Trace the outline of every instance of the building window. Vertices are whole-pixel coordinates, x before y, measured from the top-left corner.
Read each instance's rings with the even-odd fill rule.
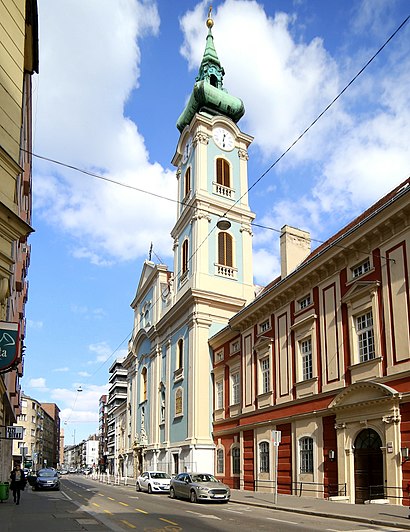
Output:
[[[269,443],[267,442],[261,442],[259,445],[259,465],[260,465],[259,469],[261,473],[269,473],[270,469],[269,460]]]
[[[352,269],[352,278],[356,278],[366,273],[371,269],[370,261],[371,260],[367,259],[365,261],[358,265],[353,268]]]
[[[225,232],[220,232],[218,235],[218,262],[219,264],[232,267],[233,265],[233,254],[232,245],[233,241],[232,237],[229,233]]]
[[[188,253],[188,239],[184,240],[182,247],[182,273],[183,275],[187,273],[188,271],[188,258],[189,260]]]
[[[177,345],[177,350],[176,365],[176,369],[182,369],[183,367],[184,344],[184,343],[183,339],[179,339]]]
[[[312,342],[310,337],[301,341],[300,342],[300,348],[302,367],[302,380],[308,380],[313,378],[313,367],[312,346]]]
[[[182,388],[178,388],[175,393],[175,416],[182,416],[183,412],[183,401]]]
[[[232,448],[232,472],[235,476],[240,474],[240,451],[239,447],[236,447]]]
[[[186,170],[184,178],[184,198],[185,198],[190,194],[191,190],[191,167],[190,167]]]
[[[259,325],[259,329],[260,333],[263,333],[267,331],[271,328],[270,325],[270,320],[268,319],[264,321]]]
[[[224,353],[223,348],[215,353],[214,358],[215,363],[221,362],[224,358]]]
[[[300,473],[313,473],[313,439],[309,437],[305,437],[300,439],[299,446],[300,444]]]
[[[357,317],[356,318],[356,327],[358,342],[359,358],[360,362],[364,362],[375,358],[375,348],[374,335],[373,324],[372,311],[369,311]]]
[[[269,357],[266,357],[260,360],[261,378],[261,385],[262,393],[264,394],[269,392],[270,390],[270,364]]]
[[[216,398],[215,405],[216,410],[220,410],[223,409],[223,381],[218,381],[217,383],[216,381],[215,394]]]
[[[230,188],[230,169],[228,161],[222,158],[218,158],[216,161],[216,166],[217,180],[216,178],[217,183],[224,186],[228,188]]]
[[[240,376],[239,372],[236,372],[231,375],[231,404],[239,404],[240,402]]]
[[[224,472],[224,450],[222,449],[218,449],[217,452],[217,458],[216,462],[217,466],[217,474],[223,474]]]
[[[240,341],[239,339],[234,341],[230,344],[230,355],[232,355],[239,352],[240,350]]]
[[[160,414],[160,423],[164,423],[165,421],[165,391],[162,391],[161,393],[161,397]]]
[[[147,369],[145,366],[142,370],[141,375],[141,402],[146,401],[147,399]]]
[[[311,297],[309,293],[308,295],[307,295],[298,301],[299,310],[301,310],[307,307],[311,304]]]

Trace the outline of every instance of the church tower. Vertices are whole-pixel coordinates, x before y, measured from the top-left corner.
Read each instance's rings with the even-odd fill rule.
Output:
[[[212,33],[213,21],[209,14],[207,21],[208,32],[204,54],[191,96],[177,123],[177,127],[181,133],[174,158],[172,162],[177,168],[179,209],[177,221],[171,233],[174,240],[174,269],[175,293],[181,295],[190,289],[216,293],[231,298],[236,311],[254,298],[252,263],[252,242],[251,223],[254,217],[248,206],[247,150],[253,138],[241,132],[236,124],[245,112],[243,103],[240,99],[229,94],[223,87],[224,70],[216,52]]]
[[[136,295],[131,305],[134,310],[135,324],[128,356],[124,363],[128,369],[130,427],[135,422],[135,433],[129,438],[133,445],[128,452],[127,467],[135,460],[134,470],[160,469],[175,474],[188,470],[214,471],[215,446],[211,435],[213,410],[212,362],[208,340],[226,325],[229,319],[254,298],[252,266],[252,241],[251,222],[255,218],[248,205],[247,150],[253,139],[238,128],[237,123],[244,113],[243,101],[227,93],[223,86],[224,71],[215,49],[212,32],[213,21],[209,13],[207,22],[208,32],[204,54],[190,98],[177,123],[180,136],[172,162],[177,167],[178,191],[178,208],[177,219],[171,233],[174,240],[174,271],[170,273],[165,265],[145,262]]]

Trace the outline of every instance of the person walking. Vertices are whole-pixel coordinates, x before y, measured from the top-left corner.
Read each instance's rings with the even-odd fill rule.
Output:
[[[22,471],[19,463],[16,463],[10,475],[11,483],[10,487],[13,493],[13,498],[15,503],[19,506],[20,500],[20,492],[25,489],[26,481],[25,477],[23,471]]]

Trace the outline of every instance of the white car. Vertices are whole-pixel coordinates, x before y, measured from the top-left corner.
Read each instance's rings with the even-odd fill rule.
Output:
[[[159,492],[168,493],[170,488],[171,476],[167,473],[159,471],[151,471],[147,472],[143,472],[137,479],[136,484],[136,491],[146,491],[149,493],[154,493]]]

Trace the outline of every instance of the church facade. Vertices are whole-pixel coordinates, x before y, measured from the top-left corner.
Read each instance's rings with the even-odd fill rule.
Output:
[[[129,353],[123,364],[128,368],[129,417],[135,437],[129,443],[126,461],[129,467],[137,471],[160,468],[171,473],[197,469],[214,471],[214,443],[211,435],[213,406],[211,369],[212,363],[208,339],[225,326],[230,318],[254,298],[251,221],[255,218],[248,205],[247,150],[253,139],[236,126],[244,111],[243,102],[223,89],[223,71],[213,43],[212,18],[207,19],[208,32],[204,54],[191,96],[177,123],[180,136],[172,162],[175,166],[178,185],[178,210],[176,222],[171,232],[174,244],[174,269],[171,273],[165,265],[145,261],[132,307],[134,311],[134,333],[129,344]],[[223,216],[229,211],[229,223]]]

